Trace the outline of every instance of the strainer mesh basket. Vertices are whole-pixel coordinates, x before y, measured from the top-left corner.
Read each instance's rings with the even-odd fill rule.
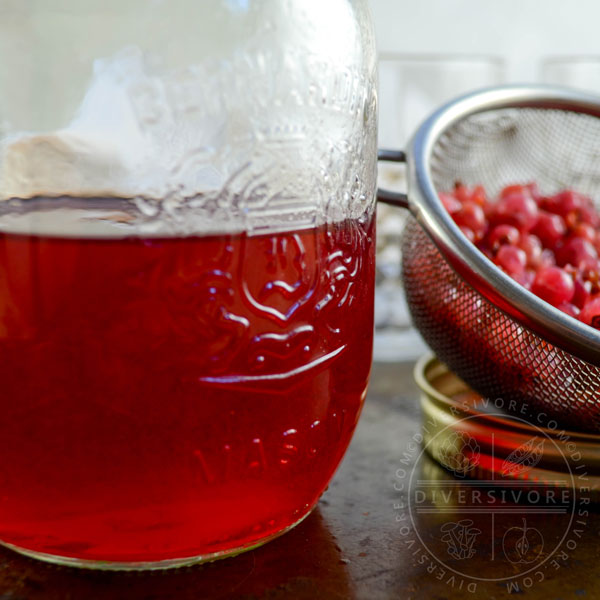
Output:
[[[414,323],[437,356],[474,389],[485,397],[492,399],[538,425],[600,432],[600,368],[550,342],[501,310],[462,278],[449,264],[417,220],[411,217],[406,225],[402,244],[403,272],[405,291]],[[551,194],[568,187],[600,200],[600,118],[567,110],[516,107],[487,111],[469,116],[453,124],[437,138],[430,154],[430,174],[436,192],[450,191],[457,181],[470,185],[482,184],[490,195],[495,195],[504,185],[536,181],[542,193]]]

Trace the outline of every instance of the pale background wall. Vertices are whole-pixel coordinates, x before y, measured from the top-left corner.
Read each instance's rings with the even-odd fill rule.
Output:
[[[506,57],[508,64],[508,76],[511,81],[535,80],[537,76],[537,62],[543,55],[570,54],[600,54],[600,2],[592,0],[369,0],[375,23],[379,50],[415,53],[436,53],[440,52],[497,54]]]
[[[600,1],[591,0],[368,0],[374,19],[378,48],[381,53],[397,53],[415,55],[493,55],[505,60],[504,82],[534,82],[542,80],[541,63],[544,57],[554,56],[597,55],[599,62],[593,68],[593,73],[578,71],[576,81],[571,74],[570,82],[600,93]],[[409,61],[405,58],[401,64],[384,62],[380,66],[380,121],[379,140],[382,147],[404,147],[407,139],[424,117],[443,102],[473,88],[495,84],[502,81],[485,81],[485,76],[462,70],[464,61],[435,66],[430,60]],[[378,211],[378,271],[383,275],[376,293],[376,319],[375,360],[412,360],[425,351],[424,343],[411,327],[401,287],[399,237],[403,223],[403,213],[381,206]],[[388,187],[404,188],[403,174],[384,164],[380,169],[380,182]]]

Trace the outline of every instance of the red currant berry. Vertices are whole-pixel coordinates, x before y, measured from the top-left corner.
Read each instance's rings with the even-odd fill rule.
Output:
[[[591,296],[592,287],[592,283],[589,281],[583,280],[580,276],[576,276],[574,280],[574,295],[572,299],[572,303],[578,307],[582,309],[589,300]]]
[[[463,204],[471,201],[471,191],[467,186],[457,182],[455,185],[453,193],[456,198]]]
[[[584,203],[581,195],[571,190],[565,190],[551,197],[544,198],[541,203],[541,208],[549,212],[565,217],[572,211],[580,209]]]
[[[555,255],[553,251],[549,249],[544,249],[541,254],[538,267],[539,268],[557,265],[556,264]]]
[[[573,304],[565,302],[557,306],[557,308],[569,315],[575,318],[579,316],[580,312],[579,308]]]
[[[582,238],[587,240],[594,245],[596,241],[596,230],[593,226],[588,223],[578,223],[573,229],[572,236]]]
[[[556,260],[558,265],[563,266],[569,264],[577,268],[585,268],[587,267],[594,268],[597,262],[598,254],[594,246],[586,239],[578,237],[572,237],[565,242],[561,247],[556,250]]]
[[[516,274],[512,274],[511,277],[526,289],[530,290],[533,283],[536,275],[535,271],[530,269],[526,269],[521,273]]]
[[[600,329],[600,296],[595,296],[587,302],[585,306],[581,310],[579,317],[581,321],[596,328]]]
[[[439,196],[442,203],[449,214],[453,214],[457,212],[461,209],[462,205],[460,201],[455,198],[452,194],[444,193],[440,193]]]
[[[545,248],[554,248],[556,244],[567,232],[567,228],[562,218],[558,215],[543,211],[539,211],[538,219],[532,231],[540,240]]]
[[[519,247],[524,250],[527,256],[527,262],[529,267],[535,267],[539,265],[541,258],[543,248],[541,242],[537,236],[532,234],[523,234],[518,244]]]
[[[538,218],[538,207],[527,189],[520,192],[513,192],[503,197],[496,203],[495,208],[491,215],[491,222],[494,224],[507,224],[515,226],[522,232],[527,232],[533,228],[537,222]]]
[[[453,217],[456,223],[460,226],[469,228],[474,233],[476,241],[482,238],[486,230],[487,224],[486,219],[482,208],[476,204],[469,202],[464,202],[460,210],[453,214]]]
[[[487,198],[484,187],[480,185],[474,187],[471,193],[471,201],[480,206],[485,206],[487,202]]]
[[[521,249],[515,246],[507,245],[502,245],[497,253],[495,261],[504,271],[510,275],[516,275],[524,272],[527,262],[527,257],[525,252]]]
[[[562,268],[553,266],[539,268],[531,288],[531,291],[539,297],[553,305],[557,306],[565,302],[571,302],[574,295],[574,285],[572,277]]]
[[[465,226],[459,226],[460,229],[465,236],[470,242],[474,243],[476,237],[473,231],[469,228]]]
[[[492,251],[496,253],[501,246],[506,244],[511,245],[517,245],[520,239],[520,234],[518,229],[511,225],[502,224],[495,227],[490,231],[487,237],[487,242]]]

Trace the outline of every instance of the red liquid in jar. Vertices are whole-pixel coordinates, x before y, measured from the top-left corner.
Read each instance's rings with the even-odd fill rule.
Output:
[[[361,408],[370,369],[373,324],[374,224],[348,221],[312,229],[253,237],[245,234],[172,238],[72,238],[1,233],[0,242],[0,540],[32,551],[86,560],[146,562],[213,554],[251,545],[292,525],[308,512],[325,488],[347,447]]]

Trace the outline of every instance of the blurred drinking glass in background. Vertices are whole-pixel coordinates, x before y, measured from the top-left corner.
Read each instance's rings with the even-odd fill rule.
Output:
[[[501,84],[505,79],[505,65],[502,59],[491,56],[465,55],[414,55],[381,53],[379,59],[379,148],[405,149],[410,138],[422,121],[435,109],[452,98],[475,89]],[[416,330],[412,327],[402,288],[401,271],[400,236],[407,216],[406,211],[380,204],[378,208],[377,265],[377,280],[375,304],[375,338],[374,359],[380,361],[411,360],[422,354],[426,347]],[[380,186],[397,191],[406,191],[404,166],[380,162],[378,182]]]
[[[543,83],[562,85],[591,92],[600,93],[600,55],[596,56],[592,55],[586,55],[584,56],[553,56],[542,59],[540,66],[540,78]]]

